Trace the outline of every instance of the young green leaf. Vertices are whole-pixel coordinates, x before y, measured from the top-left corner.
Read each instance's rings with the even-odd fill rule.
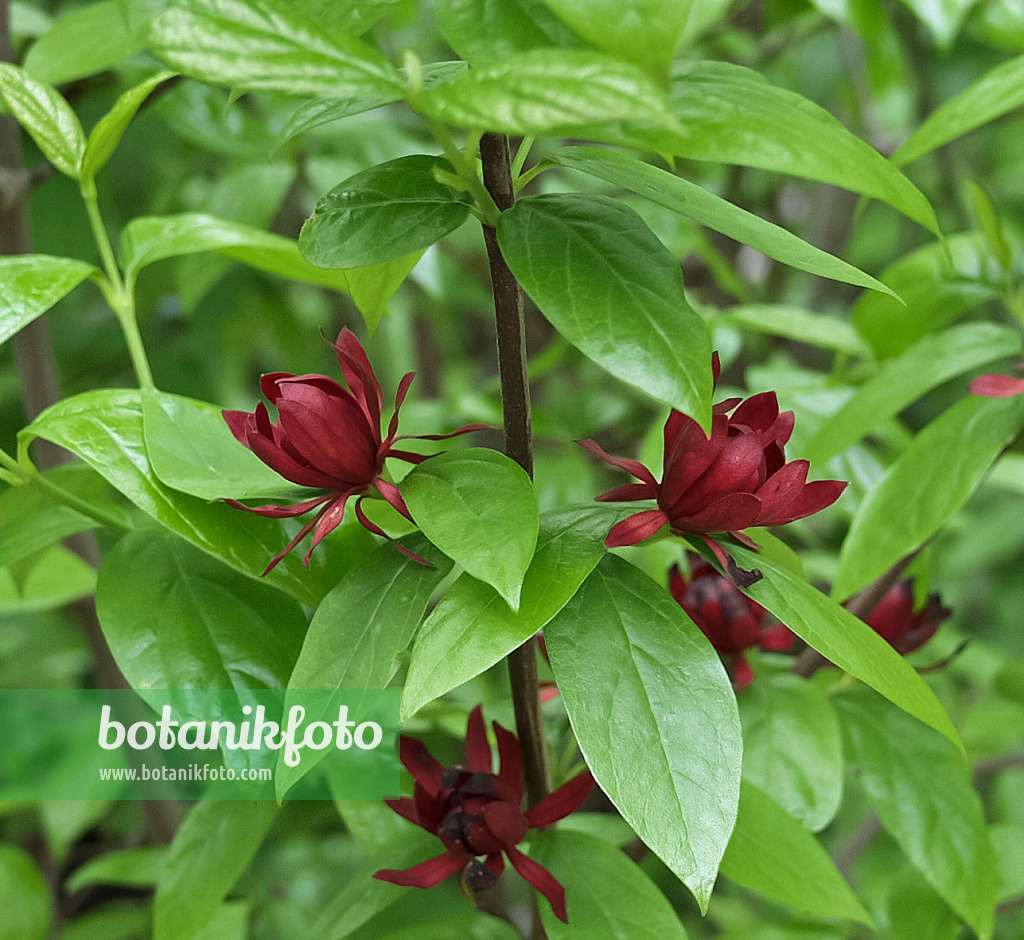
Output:
[[[342,36],[303,16],[297,5],[271,0],[174,0],[152,24],[149,49],[174,69],[205,81],[220,83],[239,90],[275,90],[291,94],[354,97],[387,94],[402,86],[400,77],[379,51],[357,39]]]
[[[408,719],[423,706],[488,669],[536,633],[565,605],[604,555],[604,536],[620,515],[606,507],[593,506],[582,510],[569,509],[545,514],[541,517],[536,551],[524,579],[519,609],[513,612],[493,587],[465,573],[455,582],[428,617],[416,639],[403,689],[402,708],[403,719]]]
[[[702,910],[706,910],[720,861],[734,823],[739,794],[742,742],[734,692],[719,658],[703,634],[664,589],[622,558],[606,555],[573,598],[544,629],[555,677],[584,757],[600,786],[641,838],[691,890]]]
[[[777,803],[758,787],[744,781],[741,787],[739,810],[734,831],[722,861],[722,874],[741,885],[763,893],[814,916],[839,917],[874,926],[871,918],[818,841]]]
[[[861,503],[841,550],[833,596],[843,598],[850,596],[931,537],[961,507],[1003,448],[1018,435],[1024,422],[1024,398],[993,399],[971,396],[948,409],[924,428]]]
[[[157,86],[173,77],[175,72],[163,71],[154,75],[125,92],[119,97],[109,112],[100,119],[90,133],[85,148],[82,160],[81,173],[83,179],[92,179],[111,157],[129,124],[143,103]]]
[[[95,592],[96,570],[78,555],[59,545],[52,545],[22,559],[5,568],[0,568],[0,613],[21,615],[58,609]]]
[[[22,68],[6,63],[0,63],[0,95],[18,122],[29,134],[46,157],[60,172],[78,179],[85,146],[85,136],[78,118],[62,95],[53,87],[30,77]]]
[[[585,833],[560,828],[555,831],[543,832],[531,839],[530,856],[553,874],[566,890],[568,923],[561,922],[546,905],[541,905],[541,917],[549,940],[587,940],[591,938],[628,938],[632,940],[686,940],[686,934],[672,905],[638,865],[619,849],[604,840]]]
[[[740,306],[728,308],[714,318],[713,325],[736,325],[760,333],[781,337],[820,348],[833,350],[862,358],[870,358],[872,354],[870,348],[847,321],[786,304],[746,304]]]
[[[470,448],[439,455],[417,466],[404,478],[399,488],[417,525],[431,542],[474,577],[494,587],[514,611],[519,609],[522,585],[536,548],[539,522],[536,497],[529,477],[516,463],[496,451],[480,448]]]
[[[452,173],[451,165],[444,159],[425,155],[411,155],[387,162],[363,171],[343,182],[319,199],[313,214],[304,224],[299,240],[299,249],[306,260],[320,268],[355,268],[383,264],[425,249],[461,225],[468,216],[471,197],[437,180],[434,171]]]
[[[943,898],[984,938],[991,937],[996,896],[996,865],[979,798],[971,786],[962,756],[947,742],[875,696],[865,692],[843,693],[834,700],[842,720],[849,760],[860,769],[858,777],[884,827]]]
[[[928,391],[955,377],[993,360],[1019,353],[1023,344],[1018,330],[990,323],[970,323],[925,336],[901,355],[886,362],[808,441],[803,454],[813,465],[821,464],[861,439],[872,430],[896,415]]]
[[[812,833],[824,829],[838,813],[842,797],[843,771],[842,739],[838,721],[827,696],[819,687],[793,675],[778,674],[759,678],[737,698],[744,733],[743,777],[767,793]]]
[[[0,904],[4,913],[4,932],[13,940],[44,940],[48,935],[52,913],[52,899],[45,879],[29,855],[18,846],[8,843],[0,843]]]
[[[788,265],[824,277],[892,294],[891,290],[879,281],[838,258],[813,246],[787,231],[733,204],[674,174],[650,165],[634,157],[611,150],[586,147],[565,147],[545,158],[550,162],[581,171],[632,191],[691,220],[728,236]]]
[[[969,181],[968,185],[975,216],[990,250],[1005,271],[1009,272],[1012,268],[1012,250],[1006,239],[1000,219],[992,203],[984,189],[974,181]]]
[[[74,893],[85,887],[100,885],[110,885],[133,888],[150,888],[156,885],[163,867],[163,862],[166,851],[165,846],[147,846],[136,848],[110,851],[89,860],[75,869],[65,882],[68,893]]]
[[[192,940],[215,913],[256,852],[277,817],[278,805],[268,801],[210,801],[196,803],[186,817],[167,851],[154,902],[153,940]]]
[[[485,0],[436,0],[434,7],[439,27],[446,41],[461,58],[475,66],[488,65],[516,54],[540,47],[563,47],[570,48],[582,46],[581,38],[550,12],[542,0],[508,0],[498,4]]]
[[[763,606],[807,643],[839,667],[862,681],[923,722],[938,730],[957,746],[962,747],[958,733],[933,692],[913,667],[870,627],[806,581],[789,570],[745,547],[731,545],[729,549],[737,564],[746,569],[759,568],[765,577],[743,590],[747,595]]]
[[[27,325],[45,312],[97,270],[93,265],[73,259],[38,255],[20,255],[0,258],[0,281],[4,285],[0,299],[0,345],[5,342]]]
[[[679,263],[633,210],[608,197],[557,194],[522,198],[500,217],[498,229],[499,246],[511,270],[551,324],[578,349],[620,379],[639,388],[709,427],[712,385],[710,340],[704,322],[687,303]]]

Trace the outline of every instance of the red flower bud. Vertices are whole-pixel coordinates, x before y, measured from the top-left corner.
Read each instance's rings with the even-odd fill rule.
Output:
[[[589,772],[581,773],[526,812],[520,810],[525,788],[520,746],[516,736],[493,722],[500,759],[500,772],[492,772],[492,756],[480,705],[469,716],[466,740],[466,766],[442,767],[418,740],[402,735],[399,745],[400,758],[415,780],[413,796],[385,802],[400,815],[439,838],[446,849],[442,854],[406,870],[379,870],[373,877],[401,886],[431,888],[457,872],[464,872],[464,881],[473,891],[492,887],[504,869],[504,855],[516,870],[548,900],[556,916],[567,923],[564,888],[548,871],[516,848],[531,828],[548,826],[577,809],[590,793],[594,782]]]
[[[920,648],[933,637],[941,623],[951,615],[951,611],[942,605],[938,593],[931,594],[920,611],[914,612],[913,578],[897,583],[886,593],[865,621],[870,626],[900,653],[905,655]]]

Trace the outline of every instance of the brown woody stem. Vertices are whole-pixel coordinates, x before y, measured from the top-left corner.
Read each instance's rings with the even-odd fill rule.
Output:
[[[484,232],[493,290],[506,453],[533,478],[531,415],[526,353],[523,292],[500,252],[495,229],[485,225]],[[539,697],[536,640],[532,638],[507,657],[518,736],[523,750],[527,794],[532,806],[550,793],[548,758]],[[508,140],[505,135],[485,134],[481,140],[480,148],[485,186],[499,209],[503,212],[513,204],[514,196]]]

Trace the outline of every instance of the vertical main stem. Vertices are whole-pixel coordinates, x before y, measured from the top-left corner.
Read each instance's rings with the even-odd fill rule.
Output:
[[[485,225],[484,230],[494,297],[499,368],[506,453],[533,478],[531,413],[526,354],[523,292],[500,252],[495,229]],[[526,786],[531,806],[550,793],[548,758],[539,698],[536,639],[531,638],[507,657],[518,734],[523,751]],[[480,148],[485,186],[501,211],[508,209],[514,201],[514,194],[508,140],[505,135],[485,134],[481,140]]]

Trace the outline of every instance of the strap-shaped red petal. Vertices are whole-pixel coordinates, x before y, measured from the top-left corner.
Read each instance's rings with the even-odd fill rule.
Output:
[[[620,486],[606,492],[596,497],[597,501],[612,502],[622,502],[657,498],[657,488],[648,483],[634,483]]]
[[[771,522],[765,524],[775,526],[785,524],[813,514],[826,508],[835,502],[846,488],[848,484],[843,481],[824,480],[808,483],[796,499],[774,515]]]
[[[389,423],[388,434],[383,443],[385,450],[389,448],[394,441],[397,433],[400,409],[407,395],[410,386],[415,377],[415,373],[410,372],[403,376],[399,384],[396,394],[395,409]]]
[[[450,439],[458,436],[477,431],[488,431],[497,430],[496,426],[480,423],[472,423],[463,426],[451,432],[438,434],[410,435],[398,435],[395,440],[401,440],[412,439],[430,441],[438,441]]]
[[[516,805],[502,800],[493,800],[484,807],[483,815],[488,828],[492,834],[502,842],[505,847],[515,846],[525,838],[529,827],[526,818]]]
[[[727,531],[745,528],[754,524],[761,512],[761,501],[751,493],[734,493],[723,495],[711,503],[699,512],[689,516],[674,519],[673,524],[681,530],[694,532]]]
[[[421,825],[416,808],[415,800],[409,797],[394,799],[385,799],[384,803],[399,815],[416,825]]]
[[[764,628],[761,632],[758,639],[758,646],[764,650],[775,651],[781,651],[788,650],[794,644],[795,636],[785,625],[777,624]]]
[[[730,425],[744,425],[750,428],[762,431],[768,430],[779,415],[779,404],[775,392],[771,391],[755,395],[743,401],[736,409],[730,419]]]
[[[475,773],[492,771],[492,752],[487,738],[486,729],[482,713],[482,706],[478,705],[470,713],[468,717],[465,746],[468,768]]]
[[[770,525],[773,518],[785,510],[792,502],[798,498],[806,484],[809,467],[809,461],[801,459],[789,462],[769,477],[756,493],[762,504],[761,514],[756,522],[760,525]]]
[[[289,554],[312,530],[329,507],[325,506],[308,522],[304,525],[288,545],[272,559],[263,572],[261,576],[265,576],[279,564],[287,554]]]
[[[525,786],[521,748],[516,735],[494,721],[492,725],[496,737],[500,762],[500,770],[495,782],[500,796],[518,806],[522,803]]]
[[[752,492],[757,484],[757,471],[763,459],[763,449],[759,436],[749,433],[744,433],[726,441],[713,462],[698,479],[692,483],[678,501],[667,510],[674,521],[697,513],[722,496],[736,492]],[[719,526],[720,529],[737,527]]]
[[[408,508],[397,486],[392,483],[381,478],[378,478],[373,481],[373,485],[389,504],[410,521],[414,521]]]
[[[752,668],[742,653],[735,656],[732,663],[733,679],[736,690],[740,691],[748,686],[754,680],[754,673]]]
[[[235,438],[242,444],[248,447],[246,432],[247,423],[251,417],[250,413],[242,411],[224,410],[222,416]]]
[[[399,736],[399,756],[402,763],[416,781],[431,797],[435,797],[441,789],[443,769],[441,765],[429,752],[424,744],[417,739],[404,735]]]
[[[344,327],[339,334],[337,341],[331,344],[334,348],[345,380],[372,425],[379,429],[383,398],[381,388],[364,349],[355,335]]]
[[[664,430],[664,468],[660,490],[659,504],[672,514],[674,507],[685,495],[690,486],[709,468],[728,440],[728,419],[726,415],[713,414],[711,436],[707,437],[697,423],[681,413],[675,411],[670,414]]]
[[[564,784],[527,812],[526,819],[531,827],[541,827],[550,825],[577,810],[591,793],[595,783],[593,776],[589,771],[585,771]]]
[[[248,506],[235,499],[224,499],[225,503],[233,508],[243,510],[269,518],[289,518],[301,515],[333,498],[333,493],[305,502],[290,505],[274,504],[268,504],[260,506]]]
[[[1017,395],[1024,394],[1024,379],[1017,379],[1007,375],[995,374],[986,374],[973,379],[969,386],[969,391],[974,394],[986,397],[1012,397]]]
[[[648,510],[633,515],[613,526],[605,540],[605,544],[608,548],[634,545],[654,535],[669,523],[668,515],[659,510]]]
[[[610,465],[628,472],[639,479],[657,487],[657,482],[650,470],[637,460],[617,457],[608,454],[594,441],[589,439],[577,441],[587,451],[603,460]]]
[[[276,372],[262,375],[260,379],[260,386],[263,394],[272,404],[276,403],[281,394],[279,386],[279,382],[284,379],[294,378],[293,374],[284,372]]]
[[[375,879],[405,887],[432,888],[463,868],[468,862],[471,855],[459,856],[446,852],[429,860],[404,870],[379,870],[373,875]]]
[[[346,503],[354,491],[349,491],[341,494],[329,504],[321,514],[313,532],[313,537],[311,545],[303,559],[304,566],[309,567],[311,554],[324,538],[338,527],[343,521]]]
[[[564,888],[548,870],[515,848],[507,848],[506,853],[513,866],[520,875],[547,899],[555,915],[564,922],[568,923]]]
[[[682,605],[686,596],[688,584],[681,571],[677,563],[672,565],[669,574],[669,591],[676,602]]]

